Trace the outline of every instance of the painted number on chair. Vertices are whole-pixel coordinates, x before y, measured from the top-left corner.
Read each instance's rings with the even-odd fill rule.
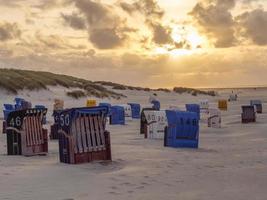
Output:
[[[61,115],[60,118],[60,123],[61,127],[65,126],[69,126],[70,122],[70,117],[67,113],[67,115]]]
[[[10,125],[13,127],[17,126],[15,127],[20,127],[22,125],[21,120],[21,118],[19,117],[15,117],[17,118],[12,118],[10,121]]]

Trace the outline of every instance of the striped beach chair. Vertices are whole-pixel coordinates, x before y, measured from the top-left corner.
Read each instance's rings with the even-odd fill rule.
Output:
[[[105,130],[106,123],[106,119],[108,112],[108,107],[104,106],[98,106],[100,107],[84,108],[76,108],[65,110],[60,113],[60,117],[59,121],[60,125],[59,136],[59,144],[60,162],[66,163],[73,164],[85,163],[97,160],[111,160],[111,156],[110,133]]]
[[[22,155],[26,156],[41,155],[46,154],[48,151],[47,130],[43,128],[42,121],[47,112],[47,109],[28,109],[24,110],[16,111],[9,113],[7,121],[7,126],[6,130],[7,134],[7,155]]]

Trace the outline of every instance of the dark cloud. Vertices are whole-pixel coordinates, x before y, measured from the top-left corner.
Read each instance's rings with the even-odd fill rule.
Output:
[[[12,23],[5,22],[1,23],[0,24],[0,41],[4,41],[20,38],[21,34],[21,30],[20,29],[16,23]]]
[[[260,45],[267,45],[267,12],[261,9],[257,9],[250,12],[246,12],[236,18],[241,28],[241,31],[244,36],[252,40],[255,44]]]
[[[164,14],[164,10],[159,6],[157,1],[155,0],[138,0],[130,4],[125,2],[121,2],[120,5],[122,9],[130,14],[131,14],[134,12],[140,12],[147,18],[162,18]]]
[[[119,14],[117,14],[115,10],[112,6],[104,4],[98,1],[86,0],[72,0],[74,4],[79,10],[80,14],[84,16],[86,20],[87,28],[89,35],[89,39],[92,44],[96,47],[100,49],[110,49],[122,46],[124,45],[131,32],[136,31],[133,29],[128,27],[126,20],[122,18]],[[77,25],[76,23],[73,24]],[[76,20],[77,22],[77,17]]]
[[[120,2],[120,7],[126,12],[131,15],[132,15],[133,12],[139,13],[144,16],[145,20],[145,22],[152,31],[152,41],[156,44],[161,45],[174,43],[173,42],[171,35],[172,30],[169,26],[163,25],[162,20],[161,20],[164,15],[164,10],[161,8],[156,0],[137,0],[132,3]]]
[[[153,31],[153,41],[157,44],[161,45],[165,44],[169,44],[173,42],[173,40],[171,36],[171,32],[172,32],[171,28],[167,26],[163,26],[163,25],[157,22],[151,22],[150,25]]]
[[[76,13],[73,13],[69,15],[65,14],[62,13],[61,15],[64,20],[65,23],[75,29],[81,29],[79,30],[86,29],[86,22],[84,18],[80,16]]]
[[[105,28],[101,29],[99,28],[90,31],[90,40],[94,45],[96,47],[100,49],[110,49],[115,48],[122,45],[127,37],[123,34],[120,35],[120,34],[116,32],[116,29],[109,28]]]
[[[191,12],[189,13],[193,18],[202,33],[206,34],[209,38],[213,40],[216,47],[229,47],[234,46],[236,41],[234,27],[235,29],[235,23],[233,17],[231,13],[231,9],[235,6],[235,0],[212,0],[205,3],[197,3]]]

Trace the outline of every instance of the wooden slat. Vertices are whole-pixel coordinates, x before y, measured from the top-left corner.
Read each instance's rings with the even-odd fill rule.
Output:
[[[25,134],[26,145],[30,144],[29,143],[30,138],[29,140],[28,128],[28,124],[26,123],[26,119],[24,119],[23,122],[22,130],[25,132],[22,134]]]
[[[25,122],[27,125],[27,130],[26,134],[30,135],[29,136],[29,141],[28,146],[32,146],[33,144],[33,137],[31,129],[30,117],[25,117]]]
[[[98,150],[102,150],[102,146],[100,140],[100,134],[98,125],[98,121],[97,116],[94,116],[93,118],[95,127],[96,135],[97,148]]]
[[[86,116],[85,119],[85,129],[87,137],[87,142],[89,150],[90,153],[93,149],[92,141],[90,131],[90,127],[89,122],[90,124],[89,120],[89,116]]]
[[[44,144],[43,131],[42,126],[42,122],[43,114],[42,114],[38,116],[37,121],[37,127],[39,131],[39,136],[41,145],[42,144]]]
[[[87,143],[86,133],[85,128],[85,116],[82,116],[78,119],[80,119],[80,129],[82,137],[82,142],[84,150],[84,152],[88,152],[89,150]]]
[[[33,141],[33,146],[36,145],[36,140],[37,142],[36,138],[36,134],[34,124],[34,117],[32,116],[31,115],[30,120],[31,126],[30,126],[33,138],[32,143]]]
[[[35,136],[35,143],[33,144],[38,145],[39,145],[39,140],[40,142],[39,137],[39,132],[37,126],[38,126],[37,123],[38,123],[37,120],[37,116],[33,116],[35,117],[32,117],[33,125],[33,133]]]
[[[71,122],[72,124],[71,123],[71,128],[70,133],[71,131],[70,139],[72,140],[72,148],[71,146],[69,147],[74,149],[70,149],[71,152],[73,150],[76,155],[78,152],[77,140],[76,127],[75,120]]]
[[[83,153],[83,150],[82,139],[80,125],[80,118],[78,117],[79,118],[75,118],[76,129],[75,131],[77,136],[77,140],[78,148],[79,153]]]
[[[92,140],[93,148],[94,151],[97,151],[96,138],[95,134],[95,130],[93,121],[93,117],[91,116],[89,116],[90,131],[91,136]]]
[[[106,147],[105,140],[104,131],[105,131],[104,128],[104,120],[105,120],[102,116],[98,116],[98,122],[100,134],[101,141],[102,147],[105,151]]]

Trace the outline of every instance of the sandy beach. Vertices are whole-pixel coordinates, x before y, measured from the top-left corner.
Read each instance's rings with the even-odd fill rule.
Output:
[[[254,90],[250,89],[238,90],[239,101],[229,103],[229,110],[222,113],[222,129],[208,128],[203,115],[200,124],[200,149],[184,149],[164,148],[162,140],[146,140],[139,133],[140,120],[127,120],[127,126],[112,126],[108,125],[107,129],[111,132],[112,152],[113,162],[99,162],[77,165],[64,164],[59,162],[58,147],[58,141],[49,141],[49,154],[45,156],[26,157],[20,156],[6,156],[6,135],[0,135],[0,199],[19,200],[37,199],[42,200],[50,199],[57,200],[81,200],[128,199],[139,200],[172,199],[195,200],[242,200],[246,199],[263,200],[267,198],[266,186],[267,182],[267,137],[266,133],[267,123],[266,105],[267,97],[265,89]],[[172,104],[184,109],[184,103],[197,103],[202,99],[209,99],[210,107],[216,107],[218,98],[228,98],[230,90],[222,90],[217,97],[182,95],[170,93],[157,92],[162,105],[166,110]],[[50,110],[48,117],[49,123],[53,122],[51,116],[52,101],[55,95],[63,97],[64,92],[60,93],[61,88],[53,88],[49,91],[35,92],[22,92],[21,95],[31,100],[35,104],[45,104]],[[257,114],[257,122],[250,124],[241,124],[241,105],[248,104],[250,99],[262,99],[264,103],[264,114]],[[132,102],[137,102],[148,106],[148,92],[126,91],[128,98],[117,101],[112,101],[113,104]],[[84,106],[85,98],[77,101],[64,97],[66,107]],[[10,100],[14,97],[1,95],[1,102]],[[97,100],[103,102],[109,100]]]

